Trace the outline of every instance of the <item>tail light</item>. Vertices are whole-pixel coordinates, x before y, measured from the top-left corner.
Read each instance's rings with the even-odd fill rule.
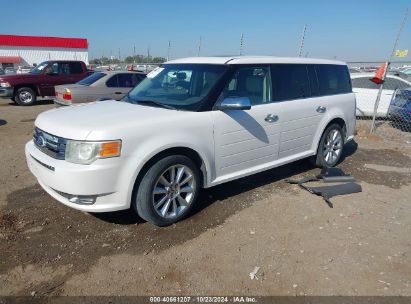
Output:
[[[72,99],[72,97],[71,93],[69,89],[66,89],[65,93],[63,94],[63,98],[64,100],[68,100],[68,101]]]

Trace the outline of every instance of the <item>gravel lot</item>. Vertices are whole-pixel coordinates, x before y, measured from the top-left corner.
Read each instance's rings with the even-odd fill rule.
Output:
[[[37,114],[54,106],[48,102],[30,107],[19,107],[0,99],[0,253],[0,295],[287,295],[411,295],[411,144],[400,131],[391,128],[388,136],[367,136],[361,124],[356,141],[347,146],[346,157],[339,167],[355,176],[364,188],[362,193],[332,198],[334,209],[329,208],[320,198],[284,182],[284,178],[311,175],[318,171],[303,161],[240,180],[202,191],[198,208],[192,217],[171,227],[159,228],[139,220],[129,211],[105,214],[89,214],[69,209],[48,196],[39,186],[27,168],[24,157],[24,145],[32,136],[33,123]],[[256,279],[251,280],[249,273],[260,266]]]

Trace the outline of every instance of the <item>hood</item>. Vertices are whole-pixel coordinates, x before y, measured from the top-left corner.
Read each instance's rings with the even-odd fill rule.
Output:
[[[101,140],[121,138],[124,130],[131,130],[142,127],[147,128],[151,125],[156,124],[159,120],[163,121],[176,119],[176,116],[184,115],[182,111],[171,110],[155,107],[133,104],[112,100],[108,100],[54,109],[41,113],[37,118],[35,122],[36,126],[44,131],[57,136],[69,139],[82,140]]]

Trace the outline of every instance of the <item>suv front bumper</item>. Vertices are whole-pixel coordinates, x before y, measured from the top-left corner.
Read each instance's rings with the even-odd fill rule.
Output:
[[[12,98],[13,96],[14,89],[13,87],[9,87],[3,88],[5,87],[0,87],[0,97],[5,98]]]
[[[128,187],[122,183],[120,178],[121,170],[119,163],[119,159],[106,159],[97,164],[98,161],[90,165],[73,164],[64,160],[58,160],[51,157],[39,150],[31,140],[25,146],[26,161],[31,172],[37,179],[42,188],[58,201],[72,208],[88,212],[108,212],[126,209],[130,207],[130,201],[128,197]]]

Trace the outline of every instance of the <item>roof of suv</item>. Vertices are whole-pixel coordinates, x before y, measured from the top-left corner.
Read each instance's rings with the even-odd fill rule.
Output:
[[[169,61],[164,64],[178,64],[183,63],[190,64],[262,64],[281,63],[322,64],[347,65],[345,62],[331,60],[296,57],[285,57],[263,56],[232,56],[230,57],[191,57],[178,59]]]

